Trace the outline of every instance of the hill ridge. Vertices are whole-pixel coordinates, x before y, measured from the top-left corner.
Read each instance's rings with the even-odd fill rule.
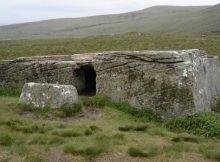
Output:
[[[171,6],[167,5],[155,6],[136,11],[126,13],[105,15],[101,15],[77,18],[67,18],[44,20],[40,21],[9,25],[4,26],[0,26],[0,39],[28,39],[51,38],[72,38],[92,36],[99,35],[108,35],[124,33],[131,32],[157,32],[170,33],[193,34],[199,34],[203,33],[210,34],[215,34],[220,28],[220,24],[215,22],[220,22],[220,16],[218,13],[218,7],[220,7],[220,4],[213,6]]]

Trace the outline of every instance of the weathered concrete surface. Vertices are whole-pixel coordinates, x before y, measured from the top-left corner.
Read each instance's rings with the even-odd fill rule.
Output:
[[[96,82],[97,80],[97,93],[104,96],[107,96],[116,101],[126,101],[135,106],[145,109],[151,110],[160,114],[162,118],[169,118],[188,115],[203,111],[210,111],[212,106],[220,95],[220,70],[218,57],[207,55],[204,51],[194,50],[188,50],[184,51],[146,51],[140,52],[112,52],[109,54],[103,54],[98,56],[99,60],[96,63],[95,67],[97,75]]]
[[[74,72],[74,70],[79,68],[80,66],[88,63],[92,61],[91,55],[77,55],[71,56],[67,55],[65,56],[50,56],[28,57],[24,57],[9,61],[0,61],[0,86],[8,88],[22,88],[25,83],[30,82],[60,84],[73,85],[80,91],[84,89],[84,76]]]
[[[41,108],[47,107],[52,108],[60,108],[65,105],[72,105],[78,102],[78,95],[77,91],[75,87],[71,85],[66,85],[50,84],[30,83],[26,83],[23,88],[22,91],[19,102],[23,104],[30,104],[36,107]]]
[[[67,84],[74,85],[79,92],[86,89],[86,74],[82,69],[94,69],[96,73],[96,94],[106,96],[115,101],[126,101],[133,105],[143,109],[151,110],[160,114],[162,118],[169,118],[193,114],[202,111],[210,111],[212,106],[220,94],[220,71],[218,57],[207,55],[206,52],[198,50],[184,50],[182,51],[123,51],[76,55],[55,56],[20,58],[12,61],[8,61],[0,62],[0,84],[4,87],[18,87],[27,82],[52,83]]]

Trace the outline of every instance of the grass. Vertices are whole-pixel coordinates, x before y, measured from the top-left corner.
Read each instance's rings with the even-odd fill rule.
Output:
[[[220,147],[219,147],[220,145],[218,144],[204,144],[200,146],[199,149],[200,152],[206,156],[204,157],[208,157],[207,158],[216,160],[220,161]]]
[[[137,157],[150,157],[155,156],[161,153],[161,152],[160,148],[157,147],[153,145],[146,145],[146,146],[138,148],[136,147],[132,147],[128,149],[128,152],[130,156]]]
[[[105,152],[105,148],[104,148],[100,146],[94,146],[96,145],[90,146],[86,146],[82,147],[81,145],[71,144],[69,144],[64,147],[64,152],[66,153],[70,153],[74,155],[81,155],[85,156],[94,157],[99,155],[104,152]]]
[[[25,158],[25,162],[43,162],[44,161],[41,157],[33,156],[28,156]]]
[[[107,100],[107,99],[101,96],[92,96],[94,97],[90,97],[84,100],[83,101],[83,105],[86,107],[102,108],[104,108],[106,106]]]
[[[186,132],[197,135],[201,135],[207,137],[211,137],[220,138],[220,114],[212,112],[204,112],[206,113],[201,113],[191,116],[182,118],[174,119],[170,120],[165,123],[165,127],[169,129],[170,130],[177,132]]]
[[[120,127],[118,128],[119,130],[124,132],[133,131],[137,131],[141,132],[141,131],[145,132],[149,126],[145,125],[133,126],[126,125],[128,126]]]
[[[57,130],[51,133],[54,135],[56,135],[64,137],[78,137],[82,135],[81,133],[76,131],[77,130],[65,129],[66,130],[63,129],[61,130]]]
[[[38,144],[45,145],[58,144],[62,144],[64,142],[63,138],[58,137],[54,136],[45,136],[37,134],[33,136],[31,136],[30,142],[29,140],[28,144]]]
[[[14,97],[20,96],[21,92],[21,88],[12,88],[14,89],[8,88],[4,88],[0,87],[0,96],[7,96],[11,97],[9,96]]]
[[[113,102],[109,102],[108,105],[108,106],[116,109],[133,116],[137,118],[141,119],[145,121],[148,121],[161,122],[161,118],[157,114],[153,112],[140,109],[135,108],[131,106],[127,103],[124,102],[120,103]]]
[[[115,161],[124,161],[122,159],[129,161],[134,161],[140,158],[140,161],[156,161],[157,158],[163,161],[191,161],[191,153],[195,154],[194,159],[205,161],[208,157],[216,161],[218,154],[218,149],[220,142],[218,138],[213,139],[187,134],[188,135],[174,133],[163,127],[163,123],[150,120],[147,115],[136,116],[126,110],[127,104],[124,111],[120,103],[121,109],[115,107],[110,107],[111,103],[106,100],[104,108],[100,108],[102,116],[97,119],[92,119],[81,116],[77,116],[65,118],[52,119],[48,118],[34,118],[32,115],[28,116],[13,111],[13,107],[18,101],[18,97],[0,97],[0,132],[5,132],[0,134],[0,155],[6,153],[5,157],[0,157],[0,161],[5,159],[16,160],[22,159],[28,161],[47,161],[51,154],[54,156],[59,154],[59,159],[65,161],[71,160],[79,162],[84,161],[95,161],[100,159],[104,162],[111,158]],[[193,138],[193,140],[188,140],[188,136]],[[148,120],[142,120],[145,116]],[[36,113],[30,111],[29,114]],[[199,141],[194,143],[194,139]]]
[[[0,136],[0,145],[7,146],[11,146],[12,145],[14,141],[12,137],[11,138],[10,134],[6,133],[1,133]]]
[[[52,109],[48,107],[41,108],[37,108],[30,104],[28,105],[19,103],[14,106],[18,111],[29,112],[35,113],[37,114],[44,115],[46,117],[52,115],[54,115],[56,117],[63,117],[61,118],[67,117],[71,117],[76,116],[82,112],[82,104],[80,103],[72,105],[65,105],[59,109]]]
[[[77,103],[79,104],[75,104],[70,106],[66,105],[68,106],[64,106],[59,110],[63,113],[64,117],[68,117],[75,116],[80,113],[81,113],[82,109],[82,104],[81,103]]]
[[[60,39],[26,40],[16,40],[14,41],[10,40],[4,41],[0,41],[0,60],[7,59],[14,59],[18,57],[28,56],[47,55],[66,54],[85,53],[105,51],[136,50],[174,50],[191,49],[195,49],[195,48],[207,51],[210,54],[220,56],[220,36],[209,36],[205,37],[199,36],[175,35],[172,35],[157,33],[128,33],[124,34],[120,34],[112,36],[98,36],[79,39]]]
[[[191,142],[198,143],[199,141],[198,137],[184,133],[185,134],[179,134],[171,139],[173,140],[171,141],[176,142],[184,142],[182,141],[187,142]]]

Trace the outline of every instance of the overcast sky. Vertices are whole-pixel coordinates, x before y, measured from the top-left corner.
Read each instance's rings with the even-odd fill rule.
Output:
[[[212,5],[220,3],[220,0],[156,0],[152,1],[146,0],[0,0],[0,25],[3,25],[23,22],[27,22],[41,20],[56,18],[66,18],[87,16],[104,14],[108,14],[119,13],[138,10],[152,6],[159,5],[179,5],[184,6],[195,5],[193,6],[200,5]]]

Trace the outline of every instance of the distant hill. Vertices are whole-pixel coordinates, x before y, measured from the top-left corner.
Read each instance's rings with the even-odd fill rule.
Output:
[[[4,26],[0,27],[0,39],[28,39],[51,38],[71,38],[92,36],[99,35],[110,35],[129,32],[159,32],[170,33],[193,34],[220,34],[220,4],[213,6],[188,6],[184,7],[176,6],[157,6],[134,12],[125,13],[121,14],[107,15],[79,18],[75,18],[57,19],[35,22],[19,24]]]

